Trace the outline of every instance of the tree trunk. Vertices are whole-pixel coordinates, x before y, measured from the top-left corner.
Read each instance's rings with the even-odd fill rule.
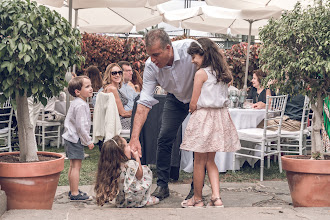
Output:
[[[31,124],[29,114],[28,103],[26,94],[23,95],[25,96],[19,96],[17,93],[16,97],[17,109],[17,117],[18,129],[19,139],[20,157],[20,161],[23,162],[27,162],[38,161],[37,150],[36,140],[35,137],[35,133],[33,129],[33,125]]]
[[[322,154],[323,144],[321,137],[321,132],[323,120],[322,116],[323,100],[320,93],[317,94],[317,99],[316,103],[313,103],[311,107],[312,107],[313,112],[312,129],[312,133],[311,137],[312,143],[312,150],[311,148],[312,153],[316,153],[318,152]],[[323,157],[323,155],[320,156]]]

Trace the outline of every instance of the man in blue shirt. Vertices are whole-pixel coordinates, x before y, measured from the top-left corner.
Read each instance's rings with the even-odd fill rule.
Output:
[[[129,62],[125,61],[122,61],[118,62],[118,63],[121,68],[122,68],[123,72],[123,82],[121,87],[119,90],[127,97],[128,101],[127,105],[124,106],[125,110],[127,111],[132,110],[134,105],[134,101],[137,95],[138,95],[135,91],[132,86],[129,85],[129,83],[132,79],[133,71],[131,66]]]
[[[158,137],[157,160],[157,187],[152,195],[157,197],[161,200],[169,196],[169,192],[168,183],[170,175],[170,169],[172,146],[175,140],[178,129],[187,115],[189,110],[189,103],[191,99],[193,87],[193,81],[196,70],[196,66],[191,61],[191,56],[186,52],[193,39],[188,39],[172,42],[166,32],[161,29],[155,29],[148,32],[145,38],[146,50],[150,57],[146,62],[143,77],[143,88],[140,95],[134,120],[130,142],[129,144],[133,150],[138,150],[141,157],[141,145],[139,141],[140,132],[146,120],[148,114],[153,105],[159,103],[153,96],[155,89],[158,84],[168,93],[165,101],[160,132]]]

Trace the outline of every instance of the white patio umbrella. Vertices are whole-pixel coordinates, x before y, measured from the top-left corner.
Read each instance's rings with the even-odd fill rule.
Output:
[[[141,7],[139,8],[97,8],[81,9],[76,11],[76,15],[74,20],[75,26],[77,26],[81,32],[94,33],[129,33],[135,25],[136,30],[138,31],[151,26],[158,24],[162,22],[162,17],[157,10]],[[69,8],[67,7],[58,8],[47,6],[50,8],[60,13],[63,17],[68,18]]]
[[[214,6],[229,8],[236,9],[252,9],[258,7],[270,6],[274,6],[287,10],[292,10],[298,1],[303,5],[301,6],[305,7],[308,5],[312,5],[314,4],[314,0],[230,0],[232,1],[224,0],[205,0],[207,4],[207,5]]]
[[[168,1],[170,0],[71,0],[72,2],[72,8],[74,9],[91,8],[97,8],[116,7],[126,8],[147,7],[151,7]],[[65,5],[69,5],[69,0],[34,0],[36,1],[41,4],[42,4],[55,7],[61,7]]]
[[[216,14],[217,7],[222,7],[234,9],[242,10],[240,18],[234,20],[231,26],[232,33],[239,34],[246,34],[244,29],[234,27],[243,27],[240,25],[244,25],[240,19],[242,19],[249,22],[248,43],[246,64],[246,68],[244,84],[244,90],[247,86],[247,82],[249,61],[250,46],[252,31],[253,30],[252,25],[255,27],[259,25],[264,26],[267,22],[261,19],[279,18],[281,14],[281,10],[292,10],[295,4],[299,1],[303,7],[314,4],[314,0],[233,0],[229,1],[225,0],[205,0],[208,6],[214,6],[215,11],[209,10],[207,15],[217,18],[222,18],[220,14]]]
[[[68,5],[68,20],[72,25],[72,9],[76,9],[76,21],[74,26],[78,26],[78,9],[87,8],[99,8],[116,7],[131,8],[144,7],[148,8],[150,7],[154,7],[159,4],[169,1],[170,0],[106,0],[46,0],[36,0],[39,4],[43,4],[49,6],[60,7]],[[93,15],[85,19],[83,17],[81,23],[86,23],[81,28],[87,32],[99,32],[99,30],[103,30],[103,32],[114,32],[112,33],[121,32],[129,32],[134,25],[132,22],[126,22],[119,27],[116,21],[120,21],[124,22],[126,20],[124,18],[120,19],[121,18],[108,17],[101,21],[95,18],[97,14],[93,13],[91,14]],[[136,28],[142,28],[142,24],[146,25],[147,21],[141,24],[137,21]],[[67,111],[69,107],[69,96],[67,92],[66,109]],[[148,24],[153,25],[149,18]],[[105,16],[111,16],[104,12]],[[68,74],[67,80],[71,78]],[[87,14],[91,12],[89,12],[81,12]],[[110,21],[115,23],[110,24],[109,25]],[[133,13],[137,13],[136,9]],[[101,17],[97,15],[98,19]],[[107,25],[104,23],[108,21]],[[112,29],[114,26],[115,30]],[[98,21],[99,23],[94,23]],[[144,13],[145,15],[148,13]]]
[[[247,81],[249,60],[250,44],[252,34],[256,35],[258,32],[258,28],[266,24],[268,19],[272,17],[277,18],[281,15],[283,9],[273,6],[269,6],[245,9],[231,9],[213,6],[209,6],[205,6],[195,7],[186,9],[167,11],[164,12],[162,7],[158,5],[158,10],[163,13],[164,21],[174,26],[179,26],[180,23],[182,28],[191,29],[202,31],[206,31],[214,33],[221,33],[226,34],[229,28],[232,34],[244,34],[248,35],[248,46],[245,77],[244,84],[244,90],[247,86]],[[250,25],[248,27],[247,23],[248,21]],[[252,29],[252,23],[254,24]]]

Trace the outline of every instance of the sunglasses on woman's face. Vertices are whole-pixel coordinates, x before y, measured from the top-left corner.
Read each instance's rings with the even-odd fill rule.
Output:
[[[121,75],[124,73],[121,71],[113,71],[110,73],[114,76],[118,74]]]

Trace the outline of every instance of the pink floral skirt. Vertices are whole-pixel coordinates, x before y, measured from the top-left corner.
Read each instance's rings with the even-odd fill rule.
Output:
[[[241,147],[237,132],[237,131],[227,108],[202,108],[195,111],[191,116],[188,122],[180,149],[196,152],[206,153],[207,152],[234,152],[240,149]]]

